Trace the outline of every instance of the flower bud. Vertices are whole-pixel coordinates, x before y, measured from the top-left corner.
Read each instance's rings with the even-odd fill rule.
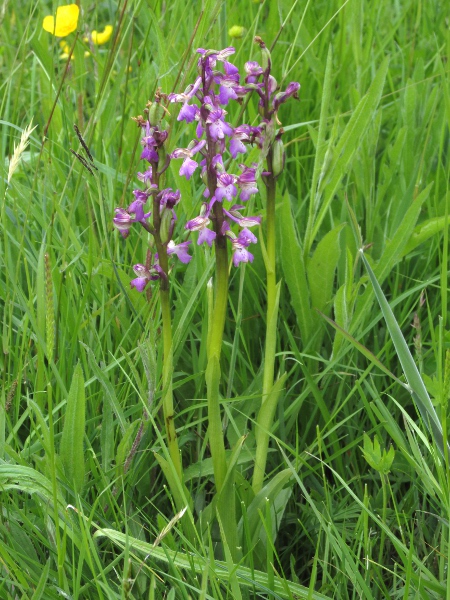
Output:
[[[234,25],[229,29],[228,33],[230,37],[235,39],[242,38],[244,34],[245,30],[244,27],[238,25]]]
[[[277,137],[274,141],[273,146],[273,150],[272,171],[273,177],[276,178],[280,175],[284,168],[285,162],[285,156],[284,145],[281,139],[281,137]]]
[[[261,63],[262,68],[265,73],[268,72],[270,73],[271,67],[271,55],[269,50],[266,46],[264,42],[259,36],[255,36],[254,40],[260,47],[262,56]]]
[[[166,166],[167,154],[164,145],[161,145],[158,150],[158,158],[159,156],[158,165],[158,172],[161,173],[165,170],[165,166],[167,169],[168,163]]]
[[[160,102],[153,102],[149,108],[148,116],[150,123],[153,127],[159,125],[164,115],[164,108]]]
[[[172,211],[167,209],[164,206],[161,216],[160,235],[162,244],[163,243],[169,242],[172,226],[171,228],[173,218]]]

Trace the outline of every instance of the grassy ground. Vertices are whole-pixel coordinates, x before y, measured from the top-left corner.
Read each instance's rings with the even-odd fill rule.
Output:
[[[388,327],[358,250],[362,239],[366,256],[412,352],[442,426],[445,448],[450,377],[448,310],[448,253],[450,88],[448,74],[450,42],[446,4],[432,1],[303,1],[156,2],[83,3],[77,32],[65,38],[74,51],[73,61],[63,60],[58,40],[42,29],[42,18],[57,7],[49,2],[4,2],[1,9],[0,94],[1,153],[0,292],[2,394],[0,416],[0,598],[366,598],[449,598],[450,474],[446,453],[440,454],[404,383],[405,366],[398,348],[399,332]],[[276,370],[287,375],[273,424],[265,489],[254,499],[250,487],[265,330],[264,266],[260,248],[253,264],[233,271],[222,363],[227,448],[246,434],[235,476],[242,558],[235,566],[222,547],[217,522],[209,527],[213,481],[206,429],[206,337],[208,314],[206,283],[213,274],[210,251],[197,248],[188,267],[178,264],[173,273],[172,299],[174,327],[176,425],[198,538],[193,539],[182,517],[155,546],[156,538],[178,511],[155,454],[166,452],[160,403],[162,359],[158,299],[129,289],[133,263],[144,261],[148,241],[137,236],[122,241],[111,225],[114,207],[128,205],[138,169],[140,133],[131,117],[140,114],[158,86],[166,92],[183,89],[195,74],[194,49],[236,45],[236,65],[260,58],[252,39],[257,33],[271,46],[278,82],[300,81],[301,101],[284,105],[278,114],[286,132],[287,166],[278,190],[278,275],[282,280]],[[83,443],[84,485],[76,491],[62,473],[65,451],[61,443],[70,395],[85,406],[85,428],[75,434]],[[199,193],[195,183],[182,181],[175,166],[169,174],[171,185],[182,190],[181,224],[197,213]],[[69,150],[80,150],[73,123],[82,131],[99,169],[96,178],[87,173]],[[36,127],[11,176],[13,149],[30,122]],[[87,32],[114,25],[112,39],[98,47],[83,41]],[[190,140],[173,113],[171,139],[174,148]],[[130,465],[123,467],[141,424],[144,433]],[[233,24],[245,27],[244,37],[233,41],[227,32]],[[337,330],[313,309],[318,308],[343,329]],[[353,339],[369,349],[385,368],[381,368]],[[364,434],[381,444],[379,457]],[[247,119],[256,120],[256,108],[249,103]],[[263,193],[255,205],[264,214]]]

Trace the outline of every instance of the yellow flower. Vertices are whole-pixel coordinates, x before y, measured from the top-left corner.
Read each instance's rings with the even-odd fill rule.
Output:
[[[245,30],[242,26],[235,25],[230,28],[228,33],[231,38],[242,38],[244,34]]]
[[[70,46],[64,41],[60,41],[59,45],[62,51],[62,53],[59,58],[61,59],[59,60],[67,60],[70,52]],[[86,51],[84,53],[84,57],[86,57],[90,56],[90,52]],[[71,60],[75,60],[75,55],[73,54],[72,53]]]
[[[75,4],[69,4],[71,5],[58,6],[56,13],[56,24],[55,21],[54,16],[46,16],[43,21],[43,29],[48,32],[58,37],[64,37],[68,35],[76,29],[79,15],[79,7]]]
[[[103,31],[104,32],[98,32],[94,29],[91,33],[91,38],[93,43],[97,45],[101,45],[106,43],[107,42],[108,42],[111,37],[113,31],[113,27],[110,25],[106,25]]]

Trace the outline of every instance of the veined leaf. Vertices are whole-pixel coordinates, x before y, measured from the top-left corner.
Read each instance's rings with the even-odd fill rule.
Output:
[[[276,221],[282,224],[283,228],[278,237],[281,247],[281,259],[284,276],[290,293],[291,302],[294,309],[302,337],[305,343],[310,339],[312,328],[312,317],[308,287],[302,250],[298,241],[290,205],[289,195],[285,193],[281,206],[281,211],[280,218]]]
[[[60,455],[66,476],[69,482],[74,485],[74,489],[78,492],[82,489],[84,482],[84,455],[83,444],[85,429],[85,399],[84,380],[82,370],[79,363],[74,372],[68,396],[63,431],[60,446]]]

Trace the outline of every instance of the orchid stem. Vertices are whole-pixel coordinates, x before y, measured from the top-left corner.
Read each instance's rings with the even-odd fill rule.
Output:
[[[220,362],[223,334],[225,325],[228,291],[228,264],[227,241],[225,236],[218,235],[216,239],[216,286],[214,304],[213,317],[209,334],[208,361],[206,375],[210,448],[211,452],[217,493],[220,493],[225,479],[227,467],[226,463],[224,439],[220,407],[220,397],[219,390],[221,375]],[[216,203],[215,208],[222,210],[220,205]]]
[[[275,213],[276,181],[272,174],[267,179],[266,224],[266,279],[267,301],[266,328],[262,397],[261,406],[265,403],[274,384],[274,371],[276,347],[276,328],[277,318],[273,313],[277,308],[276,295],[277,297],[276,284],[275,243],[276,239],[275,230]],[[269,442],[269,427],[260,428],[257,423],[256,449],[252,488],[256,495],[261,489],[264,481]],[[273,153],[271,148],[267,157],[268,172],[273,173]]]

